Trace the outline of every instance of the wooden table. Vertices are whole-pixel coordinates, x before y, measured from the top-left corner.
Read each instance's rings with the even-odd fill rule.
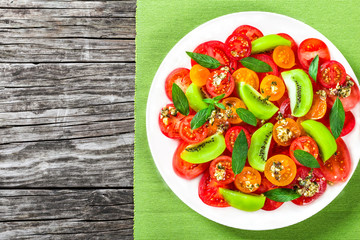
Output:
[[[59,0],[0,0],[0,137],[0,239],[132,239],[133,219],[133,129],[135,54],[135,19],[136,1],[81,1]]]

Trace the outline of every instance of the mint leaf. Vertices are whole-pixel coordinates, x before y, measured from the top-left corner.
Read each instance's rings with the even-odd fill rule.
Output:
[[[277,188],[268,191],[264,193],[265,196],[270,199],[274,201],[281,202],[285,202],[293,200],[298,198],[302,196],[295,192],[295,190],[286,188]]]
[[[293,151],[294,156],[298,162],[299,162],[303,165],[310,168],[320,168],[320,166],[319,164],[313,155],[303,150],[298,149],[298,150]]]
[[[262,61],[252,57],[247,57],[240,60],[241,64],[245,67],[256,72],[269,72],[273,71],[273,70],[270,65],[265,62]]]
[[[318,69],[319,57],[317,54],[314,59],[312,61],[309,67],[309,74],[314,81],[316,82],[317,81],[316,77],[317,78]]]
[[[340,135],[342,131],[344,125],[345,119],[345,114],[344,109],[342,103],[338,97],[337,97],[331,110],[330,115],[330,125],[331,131],[335,139],[337,139]]]
[[[248,151],[248,144],[246,136],[243,130],[241,130],[235,141],[232,156],[232,169],[235,175],[241,173],[245,165],[246,160]]]
[[[215,103],[216,106],[224,110],[226,110],[226,107],[221,103]]]
[[[241,119],[243,121],[246,123],[251,124],[249,125],[255,126],[257,125],[257,121],[256,118],[253,113],[246,109],[242,108],[237,108],[236,111],[238,115]]]
[[[177,84],[173,83],[172,88],[172,98],[175,108],[182,114],[186,116],[189,115],[189,110],[190,112],[189,105],[187,98],[185,94],[182,90]]]
[[[210,104],[214,104],[214,100],[210,98],[205,98],[207,99],[203,99],[204,102]]]
[[[225,94],[221,94],[221,95],[214,97],[213,100],[217,102],[220,101],[223,97],[224,99]]]
[[[205,108],[196,113],[196,114],[191,121],[191,129],[193,130],[198,128],[202,126],[207,120],[211,114],[212,111],[211,108]]]
[[[219,67],[221,65],[219,61],[216,59],[207,55],[203,54],[196,53],[192,52],[186,52],[188,56],[189,56],[195,61],[202,66],[206,68],[215,69]]]

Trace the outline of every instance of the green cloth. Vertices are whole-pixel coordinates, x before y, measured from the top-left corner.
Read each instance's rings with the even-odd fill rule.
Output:
[[[231,13],[246,11],[260,11],[273,12],[289,16],[304,22],[318,30],[337,46],[349,62],[359,80],[360,74],[360,49],[359,45],[360,33],[360,1],[332,1],[324,0],[288,1],[220,0],[216,1],[204,0],[138,0],[137,6],[136,25],[137,34],[136,41],[136,83],[135,112],[136,116],[135,131],[135,147],[134,186],[135,216],[134,233],[135,239],[304,239],[360,239],[360,170],[356,171],[346,188],[335,200],[324,209],[310,218],[300,223],[282,229],[267,231],[245,231],[224,226],[211,221],[192,210],[173,194],[160,175],[153,161],[148,145],[146,136],[145,115],[147,98],[152,80],[159,66],[166,55],[175,44],[189,32],[201,24],[214,18]]]

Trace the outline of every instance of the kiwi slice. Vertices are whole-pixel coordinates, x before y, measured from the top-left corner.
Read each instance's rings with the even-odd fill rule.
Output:
[[[219,188],[220,193],[229,204],[230,205],[235,208],[245,211],[250,211],[248,212],[256,211],[260,209],[264,206],[266,198],[264,195],[248,194],[243,193],[241,192],[223,188]]]
[[[208,104],[203,101],[204,98],[203,98],[200,87],[196,85],[193,83],[191,83],[187,89],[185,94],[189,102],[190,107],[195,111],[197,112],[203,109],[208,107]]]
[[[274,34],[269,34],[271,35],[266,35],[255,40],[251,42],[252,48],[251,54],[255,54],[267,51],[273,49],[278,46],[282,45],[283,46],[291,46],[291,41],[288,40],[278,35]]]
[[[266,123],[260,128],[256,131],[254,133],[251,138],[251,142],[250,147],[248,153],[248,159],[250,166],[259,171],[263,172],[265,168],[265,164],[267,160],[268,154],[269,149],[272,137],[273,128],[273,124],[271,123]]]
[[[313,97],[313,90],[311,81],[309,77],[303,70],[299,69],[293,69],[295,70],[285,71],[281,73],[283,78],[289,94],[291,111],[293,116],[297,117],[301,117],[307,114],[310,109],[312,105]]]
[[[221,155],[224,151],[226,147],[225,140],[224,136],[221,134],[215,134],[200,142],[201,143],[192,144],[188,146],[181,152],[180,157],[184,160],[191,163],[198,164],[207,162],[212,160],[216,158]]]
[[[266,99],[257,91],[251,86],[243,82],[239,82],[237,86],[237,90],[239,95],[246,105],[249,111],[250,111],[254,114],[256,118],[266,120],[271,118],[279,109],[278,107],[277,107],[272,103]]]

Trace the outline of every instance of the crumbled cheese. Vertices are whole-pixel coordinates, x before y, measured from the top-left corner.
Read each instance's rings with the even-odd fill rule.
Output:
[[[347,78],[349,80],[347,80],[345,85],[339,85],[339,82],[336,86],[336,88],[331,88],[329,89],[330,93],[330,95],[332,95],[344,98],[349,97],[351,93],[351,89],[354,84],[351,80]]]
[[[282,142],[286,142],[290,140],[293,136],[293,133],[291,132],[289,128],[284,128],[283,126],[279,126],[276,128],[277,134],[278,139]]]
[[[272,166],[270,168],[271,173],[272,177],[274,177],[278,182],[281,178],[281,173],[280,173],[284,168],[281,163],[282,162],[276,161],[278,162],[273,162]]]
[[[327,95],[325,90],[319,90],[315,93],[321,96],[319,97],[325,99],[326,99]]]
[[[226,75],[227,76],[226,72],[222,72],[219,74],[214,74],[213,79],[213,84],[217,86],[219,86],[221,83],[224,78],[225,80]]]
[[[301,186],[297,189],[297,193],[303,196],[308,197],[312,197],[317,193],[319,192],[319,184],[318,186],[317,182],[313,182],[309,179],[312,179],[307,177],[304,179],[300,178],[296,179],[299,181],[299,186]]]
[[[270,89],[271,87],[271,92],[275,93],[278,89],[278,87],[274,85],[271,85]]]
[[[221,163],[219,163],[216,167],[214,177],[215,175],[216,180],[221,181],[221,180],[225,180],[226,172],[226,170],[224,166],[223,167]]]
[[[221,70],[225,71],[230,72],[230,68],[227,66],[225,66],[220,69]]]

